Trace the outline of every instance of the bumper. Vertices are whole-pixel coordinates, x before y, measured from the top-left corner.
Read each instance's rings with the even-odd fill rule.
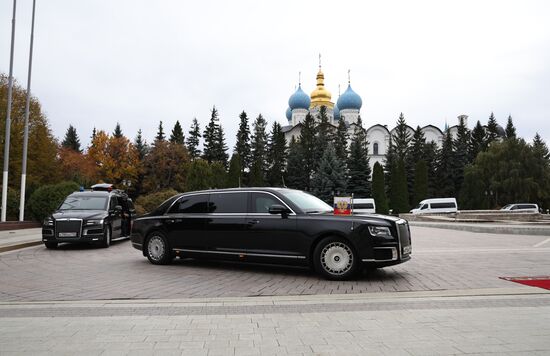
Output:
[[[143,252],[143,237],[139,234],[133,232],[132,234],[131,232],[130,238],[132,245],[134,248]]]
[[[104,231],[102,226],[91,226],[83,229],[81,236],[77,237],[60,237],[55,235],[53,228],[49,227],[43,227],[42,232],[42,242],[71,242],[75,243],[84,242],[95,242],[104,241],[105,237]]]

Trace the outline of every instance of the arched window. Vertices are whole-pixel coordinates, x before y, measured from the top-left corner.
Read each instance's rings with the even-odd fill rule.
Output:
[[[379,153],[378,154],[379,150],[379,147],[377,142],[376,141],[373,145],[373,153],[374,155],[378,155]]]

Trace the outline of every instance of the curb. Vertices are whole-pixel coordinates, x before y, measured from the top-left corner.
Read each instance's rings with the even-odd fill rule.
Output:
[[[429,223],[412,221],[408,223],[412,226],[445,229],[482,233],[501,234],[524,235],[550,236],[550,227],[515,226],[512,225],[508,226],[494,226],[472,225],[445,223]]]
[[[28,247],[36,246],[42,244],[42,241],[33,241],[29,242],[26,242],[13,245],[3,246],[0,247],[0,253],[5,252],[11,251]]]

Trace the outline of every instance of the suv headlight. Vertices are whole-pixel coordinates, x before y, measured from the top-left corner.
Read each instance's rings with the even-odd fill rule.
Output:
[[[43,225],[48,226],[53,226],[53,219],[51,218],[46,218],[45,220],[44,218]]]
[[[86,225],[102,225],[104,221],[103,219],[90,219],[92,220],[87,220]]]
[[[392,235],[390,230],[388,227],[376,226],[369,226],[368,228],[369,232],[372,236],[379,237],[377,236],[384,237],[392,237]]]

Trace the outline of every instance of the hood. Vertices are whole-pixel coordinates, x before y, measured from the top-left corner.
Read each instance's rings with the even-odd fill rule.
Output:
[[[99,219],[104,218],[108,215],[106,211],[102,210],[58,210],[51,215],[55,219],[73,218],[86,219]]]
[[[380,224],[384,225],[392,222],[394,223],[402,219],[398,217],[378,214],[360,213],[355,213],[349,216],[343,215],[334,215],[331,211],[326,213],[316,214],[308,214],[309,217],[313,217],[317,216],[325,220],[328,219],[336,221],[344,221],[373,224]]]

